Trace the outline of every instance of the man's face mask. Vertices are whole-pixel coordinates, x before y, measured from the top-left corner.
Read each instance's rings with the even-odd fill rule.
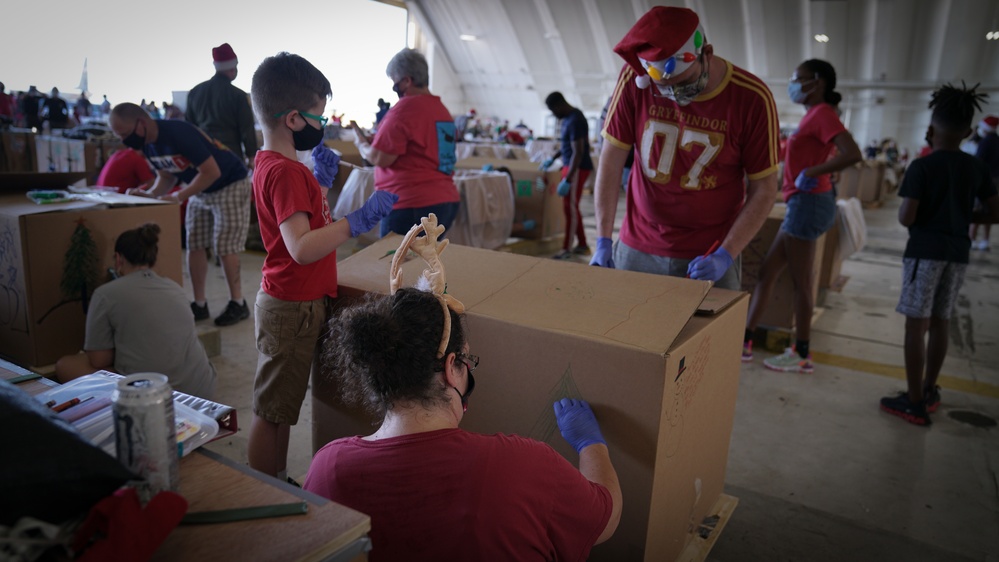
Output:
[[[710,70],[709,66],[704,63],[704,56],[702,52],[699,58],[702,69],[701,73],[695,81],[688,84],[678,85],[665,85],[655,84],[661,95],[675,102],[681,106],[685,106],[692,102],[704,89],[708,83]]]
[[[129,148],[141,151],[146,143],[146,139],[145,135],[140,136],[137,132],[139,122],[137,121],[134,129],[129,135],[122,139],[122,143]]]

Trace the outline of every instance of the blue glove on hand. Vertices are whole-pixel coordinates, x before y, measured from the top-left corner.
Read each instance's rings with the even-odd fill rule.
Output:
[[[327,188],[331,187],[338,172],[338,165],[340,161],[340,156],[334,151],[320,143],[312,151],[312,156],[314,164],[314,169],[313,173],[320,185]]]
[[[589,445],[598,444],[606,444],[592,410],[587,401],[564,398],[554,403],[554,409],[557,422],[563,438],[579,452]]]
[[[719,247],[715,252],[707,256],[699,256],[690,262],[688,266],[688,277],[700,280],[709,280],[713,282],[717,282],[733,264],[733,259],[729,253],[723,248]]]
[[[600,237],[597,241],[596,250],[590,261],[590,265],[609,268],[615,268],[612,255],[613,255],[612,240],[606,237]]]
[[[561,197],[565,197],[569,195],[571,188],[571,184],[568,179],[564,179],[557,185],[557,194]]]
[[[492,171],[495,169],[494,168],[493,164],[489,163],[488,163],[484,165],[483,164],[482,170],[485,171]]]
[[[398,195],[385,191],[375,191],[369,198],[362,207],[346,215],[352,237],[356,237],[369,231],[391,212],[393,206],[398,199]]]
[[[546,159],[540,164],[539,169],[541,171],[545,171],[554,163],[554,159],[553,158],[549,158],[547,159]]]
[[[528,219],[528,220],[523,221],[522,226],[523,230],[533,230],[536,226],[536,221],[532,219]]]
[[[795,188],[801,191],[809,192],[818,186],[818,178],[810,177],[806,176],[804,170],[802,170],[797,177],[795,181]]]

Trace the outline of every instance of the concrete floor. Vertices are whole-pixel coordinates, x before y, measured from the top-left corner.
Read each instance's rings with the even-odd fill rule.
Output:
[[[951,346],[941,379],[943,403],[930,428],[920,428],[878,411],[878,398],[903,389],[903,318],[894,311],[900,286],[901,256],[908,234],[895,220],[898,202],[893,198],[881,208],[864,211],[868,225],[868,246],[845,262],[841,274],[850,278],[840,292],[827,292],[813,327],[812,347],[817,364],[815,375],[774,373],[762,367],[765,350],[757,350],[755,362],[743,365],[727,470],[727,493],[740,499],[738,506],[708,558],[713,561],[798,560],[999,560],[999,427],[980,428],[957,420],[969,412],[999,420],[999,290],[999,252],[974,252],[951,330]],[[238,408],[241,432],[211,444],[208,448],[244,463],[256,358],[252,319],[221,330],[222,354],[212,359],[219,371],[218,401]],[[311,397],[305,398],[299,424],[293,428],[288,464],[290,476],[304,478],[311,458]],[[262,254],[245,253],[242,260],[243,290],[251,304],[259,285]],[[220,268],[209,270],[209,302],[213,315],[222,311],[227,297]],[[559,241],[516,243],[513,251],[552,256],[559,248]],[[582,208],[591,245],[596,240],[591,196],[584,199]],[[344,246],[337,256],[343,260],[354,248]]]

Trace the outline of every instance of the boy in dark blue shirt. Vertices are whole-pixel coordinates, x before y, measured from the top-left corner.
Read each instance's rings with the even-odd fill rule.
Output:
[[[925,138],[934,151],[928,156],[915,160],[906,171],[899,193],[903,200],[899,210],[899,222],[909,228],[909,239],[904,253],[902,290],[897,311],[906,316],[904,350],[908,391],[895,396],[881,399],[880,409],[918,425],[927,426],[932,422],[928,415],[940,406],[940,392],[936,383],[947,351],[949,322],[969,260],[970,239],[968,232],[970,222],[999,222],[999,197],[984,163],[959,149],[961,141],[970,134],[972,118],[984,94],[975,92],[976,88],[956,88],[948,84],[935,91],[929,105],[933,115]],[[973,212],[975,197],[985,202],[985,211]]]

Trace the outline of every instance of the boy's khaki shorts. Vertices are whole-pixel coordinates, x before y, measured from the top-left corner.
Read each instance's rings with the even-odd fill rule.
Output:
[[[255,326],[258,363],[253,392],[253,411],[255,415],[272,423],[290,425],[297,423],[308,386],[310,375],[321,347],[321,336],[325,333],[328,305],[328,297],[309,301],[293,302],[277,299],[259,290],[255,306]]]

